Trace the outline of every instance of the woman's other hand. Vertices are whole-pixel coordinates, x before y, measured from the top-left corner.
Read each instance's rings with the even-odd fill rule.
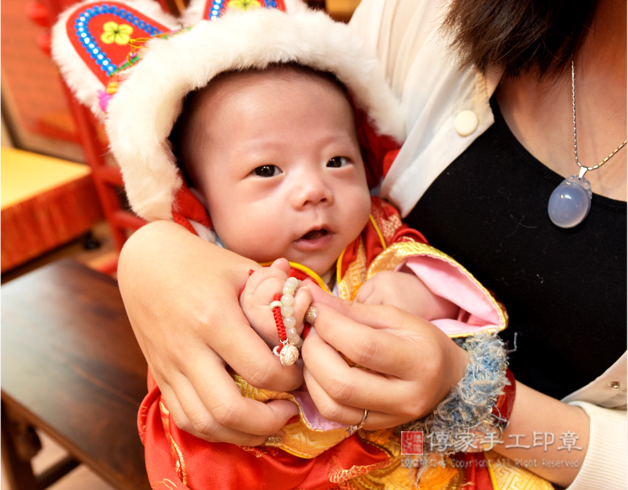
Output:
[[[430,412],[460,380],[464,374],[468,359],[466,352],[455,344],[449,337],[431,323],[392,306],[369,305],[346,302],[330,296],[314,286],[310,286],[317,311],[315,327],[304,342],[302,353],[305,364],[304,377],[309,391],[322,416],[349,426],[360,422],[366,408],[370,412],[364,428],[371,430],[396,426],[424,416]],[[363,368],[351,367],[345,362],[340,353]]]
[[[199,239],[177,224],[163,221],[148,224],[136,232],[127,242],[121,254],[118,270],[119,285],[130,322],[153,375],[177,426],[201,438],[214,442],[227,442],[242,445],[261,445],[269,435],[276,434],[298,410],[291,402],[275,401],[264,404],[243,397],[227,370],[227,364],[254,386],[279,391],[295,389],[303,383],[300,366],[286,367],[280,364],[265,343],[250,327],[241,311],[238,301],[239,290],[247,279],[249,270],[260,268],[258,264]]]

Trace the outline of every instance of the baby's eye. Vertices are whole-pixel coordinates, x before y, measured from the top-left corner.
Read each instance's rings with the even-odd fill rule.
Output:
[[[330,159],[327,163],[327,167],[335,168],[339,168],[344,166],[348,164],[348,158],[339,156]]]
[[[255,175],[262,177],[272,177],[277,175],[280,173],[280,169],[274,165],[265,165],[258,167],[253,171]]]

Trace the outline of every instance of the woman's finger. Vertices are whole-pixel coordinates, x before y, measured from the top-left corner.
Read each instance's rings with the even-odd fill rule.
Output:
[[[316,303],[317,317],[315,327],[318,334],[323,340],[341,352],[354,362],[373,371],[403,379],[413,376],[412,370],[417,366],[417,358],[422,358],[424,349],[421,343],[422,335],[418,327],[431,328],[431,324],[392,307],[356,304],[341,311]],[[416,325],[408,326],[408,317],[416,321]],[[396,327],[384,329],[385,322]],[[354,310],[361,310],[355,314]],[[374,324],[380,328],[373,328]]]
[[[301,286],[296,292],[295,296],[295,300],[293,305],[293,316],[296,320],[298,334],[300,335],[303,333],[304,323],[304,317],[307,310],[312,302],[312,295],[308,286]]]
[[[349,425],[357,424],[361,419],[363,415],[363,409],[343,404],[331,398],[323,388],[319,384],[306,367],[304,370],[304,379],[311,397],[320,413],[325,419],[334,421],[348,426]]]
[[[302,370],[298,365],[288,366],[282,366],[264,341],[250,326],[236,301],[217,306],[213,304],[207,306],[208,310],[215,308],[221,311],[207,311],[208,318],[221,318],[220,328],[213,329],[209,326],[204,333],[204,338],[194,344],[189,344],[196,349],[189,352],[186,358],[187,363],[192,359],[198,360],[201,355],[213,351],[247,381],[254,386],[275,391],[289,391],[298,388],[302,383]],[[197,366],[193,366],[185,372],[193,372],[198,375],[193,378],[210,383],[213,377],[206,375],[214,371],[202,370]]]
[[[234,430],[255,435],[267,435],[275,433],[283,427],[287,420],[298,413],[297,408],[289,402],[285,404],[266,404],[242,396],[240,390],[219,359],[214,356],[204,356],[202,360],[195,365],[190,367],[187,380],[195,388],[186,392],[192,396],[198,396],[204,408],[199,407],[192,398],[188,398],[184,401],[196,409],[195,418],[187,416],[192,419],[197,431],[205,434],[211,433],[216,424]],[[270,354],[270,363],[281,365],[268,348],[264,347]],[[210,377],[206,376],[207,371],[214,374]]]
[[[304,370],[304,377],[310,396],[321,413],[326,419],[335,421],[348,426],[359,424],[364,416],[364,410],[368,408],[369,412],[366,423],[362,427],[367,430],[374,430],[392,427],[408,421],[404,416],[376,411],[368,406],[360,408],[344,405],[332,399],[318,383],[306,367]]]
[[[425,408],[416,403],[410,404],[411,384],[395,376],[386,376],[357,367],[350,367],[337,351],[318,336],[316,331],[312,331],[306,340],[303,347],[303,357],[308,371],[331,400],[342,405],[359,408],[366,408],[376,411],[414,416]],[[317,404],[320,411],[322,408]]]
[[[262,445],[270,435],[281,435],[281,431],[277,432],[272,432],[266,435],[255,435],[235,430],[216,423],[206,427],[204,432],[199,432],[196,428],[195,424],[190,420],[182,407],[178,403],[176,396],[167,394],[170,392],[169,386],[165,385],[162,392],[167,407],[174,422],[179,429],[190,433],[196,437],[212,442],[223,442],[245,446],[255,446]],[[292,403],[282,400],[278,400],[269,403],[268,405],[275,404],[279,406]]]
[[[174,393],[169,384],[162,384],[161,390],[165,404],[163,408],[169,413],[176,426],[181,430],[189,433],[199,438],[212,442],[226,442],[241,445],[255,445],[264,443],[264,436],[248,434],[221,426],[218,424],[213,425],[209,431],[205,426],[205,432],[200,432],[193,420],[206,419],[205,416],[200,415],[203,410],[199,410],[198,407],[204,408],[200,400],[196,395],[188,382],[188,387],[183,388],[179,384],[179,398]],[[179,403],[179,399],[184,400],[184,404],[185,408]]]
[[[327,295],[323,296],[317,291],[312,291],[315,305],[322,304],[332,308],[347,317],[358,323],[363,324],[376,329],[393,331],[397,333],[401,333],[406,331],[419,330],[429,325],[433,325],[429,321],[425,320],[393,306],[383,305],[372,305],[347,301]]]
[[[317,305],[316,332],[320,338],[361,366],[382,375],[379,380],[398,380],[406,382],[402,391],[394,391],[394,384],[377,384],[371,380],[378,389],[378,396],[383,398],[382,404],[373,408],[388,413],[405,413],[410,416],[407,420],[419,417],[430,411],[464,375],[468,361],[467,353],[457,345],[445,334],[431,323],[393,307],[355,304],[350,307],[342,306],[353,318],[346,317],[340,312],[325,305]],[[357,389],[365,375],[344,378],[347,387],[335,380],[335,373],[323,364],[330,363],[331,355],[321,356],[323,351],[313,337],[313,342],[304,344],[304,361],[323,389],[337,401],[354,406],[365,406],[364,397],[360,397],[359,392],[364,392],[364,388]],[[343,388],[351,395],[345,394],[339,399],[338,391]],[[356,322],[356,318],[364,321],[366,325]],[[380,328],[370,328],[371,324]],[[401,408],[396,407],[401,402]]]
[[[407,312],[393,306],[381,305],[371,305],[343,300],[326,293],[319,288],[311,288],[314,305],[325,305],[332,308],[348,318],[352,319],[356,322],[376,329],[393,331],[398,335],[402,335],[407,332],[418,331],[426,327],[432,329],[436,328],[429,321],[415,316]]]

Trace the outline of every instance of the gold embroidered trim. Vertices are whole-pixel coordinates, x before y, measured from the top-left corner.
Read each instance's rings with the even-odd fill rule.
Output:
[[[171,450],[175,459],[175,467],[177,475],[180,479],[182,481],[183,485],[187,487],[187,475],[185,466],[185,462],[181,451],[171,435],[172,434],[167,434],[171,444]]]
[[[255,454],[256,458],[260,458],[265,455],[269,453],[268,452],[267,450],[256,447],[244,446],[239,446],[241,449],[247,452],[251,452]]]
[[[342,277],[337,273],[336,280],[337,278],[338,291],[341,298],[345,300],[349,300],[352,299],[353,293],[355,291],[364,283],[366,276],[366,252],[362,237],[360,237],[357,255],[355,259],[351,263]],[[342,256],[339,259],[337,269],[339,272]]]
[[[485,452],[485,457],[488,463],[491,476],[495,486],[500,490],[554,490],[554,487],[547,481],[536,475],[524,468],[516,465],[514,461],[500,455],[494,451]]]
[[[144,437],[146,429],[146,423],[148,415],[148,407],[144,405],[141,405],[138,414],[138,420],[142,420],[142,430],[141,428],[142,435],[141,433],[142,438]]]
[[[316,429],[309,424],[301,407],[294,396],[287,392],[280,392],[256,388],[248,383],[240,375],[233,373],[232,376],[242,395],[247,398],[262,402],[279,399],[289,401],[295,404],[299,411],[299,421],[283,427],[283,444],[279,447],[283,450],[300,458],[311,459],[337,444],[349,436],[344,428],[328,430]]]
[[[184,458],[182,453],[171,434],[170,429],[169,411],[161,398],[159,404],[163,428],[168,441],[170,442],[170,446],[171,456],[175,463],[175,468],[177,475],[185,487],[187,485],[187,477]]]
[[[362,466],[354,465],[351,468],[347,469],[342,468],[336,457],[332,457],[332,461],[330,465],[330,470],[328,476],[331,483],[340,483],[351,480],[357,477],[365,475],[375,470],[388,466],[391,461],[384,461],[377,463]]]
[[[387,243],[391,242],[396,232],[403,224],[400,216],[397,212],[387,217],[385,211],[378,206],[372,206],[372,215],[373,219],[377,224],[376,228],[380,234],[380,238],[384,237],[383,243],[385,248],[387,247]]]

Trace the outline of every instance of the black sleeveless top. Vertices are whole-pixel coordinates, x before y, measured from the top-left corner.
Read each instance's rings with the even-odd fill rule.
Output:
[[[510,354],[510,366],[516,378],[528,386],[556,398],[561,398],[595,379],[616,361],[626,349],[627,292],[626,203],[594,194],[590,214],[578,227],[566,230],[554,226],[548,218],[547,207],[549,196],[563,178],[532,157],[511,133],[495,103],[491,100],[496,122],[437,178],[405,220],[412,227],[421,231],[432,245],[454,257],[505,304],[510,318],[509,326],[502,334],[512,349],[515,333],[517,351]]]

